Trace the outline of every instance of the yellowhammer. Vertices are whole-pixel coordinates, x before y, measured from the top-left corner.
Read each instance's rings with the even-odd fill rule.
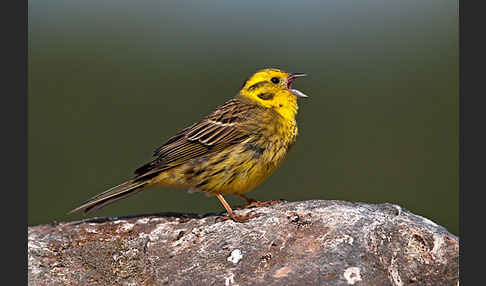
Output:
[[[249,218],[235,215],[222,195],[227,194],[238,195],[249,203],[256,201],[242,194],[250,191],[263,181],[280,165],[296,138],[298,131],[295,118],[298,109],[297,97],[307,97],[304,93],[290,87],[294,79],[306,75],[301,73],[290,73],[276,69],[264,69],[257,72],[248,79],[235,97],[219,107],[212,113],[201,121],[187,127],[168,140],[165,144],[155,150],[153,160],[135,170],[135,177],[90,199],[70,213],[83,210],[84,214],[96,210],[116,201],[151,187],[172,186],[201,191],[214,195],[218,198],[234,221],[243,221]]]

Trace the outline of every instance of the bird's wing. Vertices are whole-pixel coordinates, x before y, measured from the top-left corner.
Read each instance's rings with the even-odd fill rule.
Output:
[[[171,138],[163,145],[155,150],[154,155],[155,159],[135,170],[136,177],[136,181],[149,178],[155,176],[163,171],[184,163],[188,161],[225,148],[229,146],[243,141],[249,136],[253,128],[248,122],[250,115],[260,108],[256,105],[243,103],[236,99],[232,99],[221,106],[215,111],[201,121],[190,126],[184,129]]]

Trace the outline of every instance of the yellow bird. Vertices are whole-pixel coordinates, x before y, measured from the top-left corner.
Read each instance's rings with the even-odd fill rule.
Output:
[[[152,160],[135,170],[133,178],[90,199],[69,213],[82,210],[85,214],[99,209],[116,201],[152,187],[171,186],[205,192],[218,198],[234,221],[242,222],[250,217],[237,216],[223,197],[224,194],[234,194],[251,203],[256,201],[243,194],[252,190],[269,176],[281,164],[289,149],[295,142],[298,131],[295,117],[298,109],[297,97],[306,98],[305,94],[291,87],[293,80],[306,75],[302,73],[290,73],[277,69],[270,68],[258,71],[247,80],[236,96],[220,106],[201,121],[187,127],[172,137],[163,145],[155,150]]]

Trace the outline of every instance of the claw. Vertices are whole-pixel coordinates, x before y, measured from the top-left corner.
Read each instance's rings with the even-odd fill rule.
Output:
[[[244,215],[237,215],[233,213],[217,218],[217,221],[225,221],[230,219],[236,222],[241,223],[242,223],[246,222],[251,219],[259,216],[259,214],[257,213],[251,213],[251,212]]]
[[[260,201],[254,201],[246,205],[239,207],[234,208],[237,209],[239,209],[238,210],[251,208],[260,207],[270,206],[276,204],[284,202],[281,200],[271,200],[269,201],[262,202]]]

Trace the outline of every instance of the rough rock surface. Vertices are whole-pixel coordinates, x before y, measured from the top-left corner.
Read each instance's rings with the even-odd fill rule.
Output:
[[[260,215],[244,223],[236,223],[230,220],[221,221],[218,214],[195,215],[185,214],[157,214],[118,218],[100,218],[83,221],[28,227],[28,285],[455,285],[459,285],[459,239],[440,226],[423,217],[415,215],[397,205],[352,203],[340,201],[305,201],[301,202],[284,202],[268,207],[238,210],[238,215],[254,211]]]

